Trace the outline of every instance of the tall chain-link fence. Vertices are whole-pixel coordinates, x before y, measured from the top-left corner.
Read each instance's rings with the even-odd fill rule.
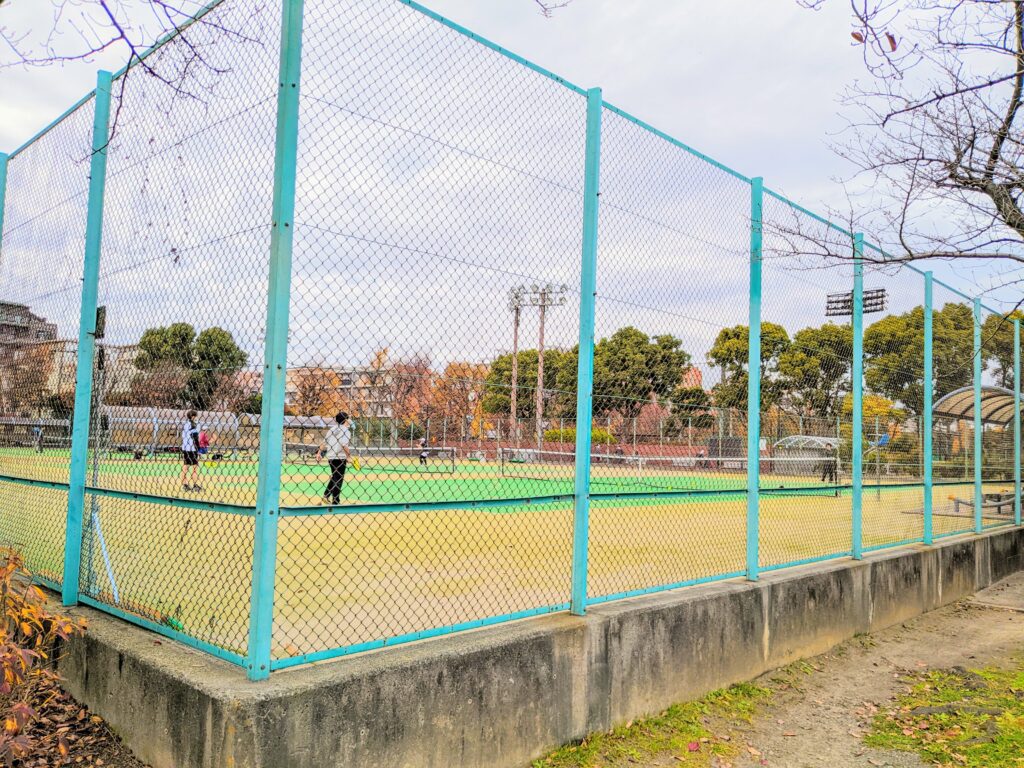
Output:
[[[579,88],[407,0],[309,1],[268,8],[225,0],[130,68],[116,75],[0,165],[4,205],[0,241],[0,543],[20,549],[43,582],[78,600],[243,665],[258,680],[274,669],[558,610],[791,566],[1019,522],[1018,324],[782,196]]]

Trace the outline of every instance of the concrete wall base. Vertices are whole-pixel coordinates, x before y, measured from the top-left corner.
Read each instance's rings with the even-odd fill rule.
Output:
[[[92,610],[80,610],[91,621],[88,634],[67,647],[58,667],[70,692],[106,719],[140,758],[158,768],[284,768],[386,768],[519,767],[554,747],[792,662],[824,651],[855,634],[881,629],[967,596],[1024,567],[1024,529],[1006,529],[979,536],[873,554],[858,562],[847,560],[775,572],[754,583],[736,580],[606,604],[590,609],[587,616],[554,615],[277,673],[267,683],[249,684],[239,669]]]

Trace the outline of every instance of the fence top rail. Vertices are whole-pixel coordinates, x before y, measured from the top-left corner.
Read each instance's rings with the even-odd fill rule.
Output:
[[[522,65],[535,72],[556,82],[581,95],[586,96],[587,90],[539,65],[507,49],[430,9],[413,0],[395,0],[460,34]]]
[[[78,109],[84,105],[95,96],[95,89],[92,89],[86,94],[16,149],[9,153],[8,159],[12,160],[25,150],[43,137]]]
[[[613,113],[656,135],[664,140],[736,178],[746,183],[751,183],[751,178],[714,159],[666,133],[652,126],[641,119],[610,103],[605,100],[604,107]]]
[[[950,291],[968,301],[973,302],[977,297],[969,295],[938,278],[933,277],[933,282],[938,285]],[[878,253],[884,257],[892,256],[879,246],[865,241],[865,247]],[[903,265],[912,271],[923,277],[928,274],[928,270],[923,270],[910,263],[904,261]],[[1001,315],[1007,314],[982,302],[981,305],[982,309],[994,314]]]
[[[764,194],[769,196],[787,205],[821,223],[849,237],[854,237],[853,233],[828,219],[794,202],[783,195],[768,188],[763,189]]]

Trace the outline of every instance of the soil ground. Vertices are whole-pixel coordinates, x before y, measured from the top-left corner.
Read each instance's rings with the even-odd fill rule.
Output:
[[[769,703],[761,708],[750,723],[709,723],[714,734],[726,737],[739,747],[740,756],[710,763],[737,768],[821,768],[919,768],[926,765],[913,753],[866,748],[862,739],[873,715],[906,689],[903,678],[926,669],[971,668],[1012,664],[1024,651],[1024,574],[1018,574],[964,601],[924,615],[906,623],[844,643],[828,653],[753,681],[773,691]],[[645,762],[629,761],[629,765],[657,768],[681,765],[678,757],[667,753]]]

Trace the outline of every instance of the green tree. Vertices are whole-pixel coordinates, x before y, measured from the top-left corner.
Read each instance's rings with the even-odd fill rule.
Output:
[[[674,436],[686,433],[687,428],[705,429],[711,427],[715,420],[711,410],[712,404],[710,394],[698,387],[685,387],[680,385],[672,395],[670,405],[670,416],[665,426],[666,434]]]
[[[887,316],[869,326],[864,333],[865,381],[867,388],[905,406],[916,415],[920,415],[923,407],[923,307],[917,307],[903,314]],[[950,303],[934,313],[933,322],[934,397],[938,398],[956,389],[970,384],[972,376],[973,338],[973,310],[966,304]]]
[[[201,410],[208,407],[215,393],[225,380],[240,371],[247,362],[247,354],[237,346],[230,332],[218,327],[205,329],[197,335],[194,327],[186,323],[175,323],[169,326],[146,329],[139,341],[139,351],[134,363],[142,375],[132,384],[136,392],[144,392],[153,389],[146,386],[146,380],[155,378],[173,389],[163,393],[167,400],[181,407],[191,407]]]
[[[999,385],[1008,388],[1013,387],[1013,319],[1024,319],[1024,312],[1017,310],[1007,315],[989,315],[982,324],[982,348],[986,360],[993,362],[995,375]]]
[[[794,335],[791,346],[780,355],[778,368],[783,388],[793,405],[806,415],[818,416],[833,421],[840,408],[842,395],[849,387],[852,364],[852,328],[849,324],[839,325],[827,323],[821,326],[802,329]]]
[[[192,367],[192,356],[196,335],[194,327],[186,323],[175,323],[169,326],[146,329],[139,341],[139,353],[135,360],[135,366],[141,370],[150,370],[164,363],[172,363],[186,370]]]
[[[715,404],[720,407],[746,409],[748,380],[747,368],[749,353],[749,328],[744,324],[721,330],[708,354],[708,361],[722,370],[723,380],[712,388]],[[779,376],[779,362],[781,355],[791,346],[788,334],[782,326],[768,322],[761,324],[761,353],[760,357],[761,409],[769,408],[780,400],[784,393],[784,383]]]
[[[499,355],[493,362],[486,376],[482,405],[483,411],[490,414],[510,415],[512,378],[512,354]],[[534,417],[538,362],[538,351],[534,349],[518,351],[518,378],[516,414],[518,418],[529,419]],[[544,355],[544,390],[555,390],[559,377],[559,371],[563,367],[565,359],[570,353],[557,349],[546,349]],[[561,402],[561,398],[556,397],[556,401]]]
[[[249,395],[240,401],[237,406],[237,413],[261,415],[262,407],[262,393],[255,393]]]
[[[594,391],[593,408],[595,414],[605,416],[616,413],[628,420],[638,416],[642,408],[654,398],[661,400],[668,399],[678,386],[684,372],[690,365],[690,355],[682,349],[682,340],[670,335],[649,336],[631,325],[616,331],[611,337],[602,339],[595,345],[594,360]],[[570,417],[575,415],[577,382],[578,347],[564,354],[556,382],[559,390],[560,413]]]

